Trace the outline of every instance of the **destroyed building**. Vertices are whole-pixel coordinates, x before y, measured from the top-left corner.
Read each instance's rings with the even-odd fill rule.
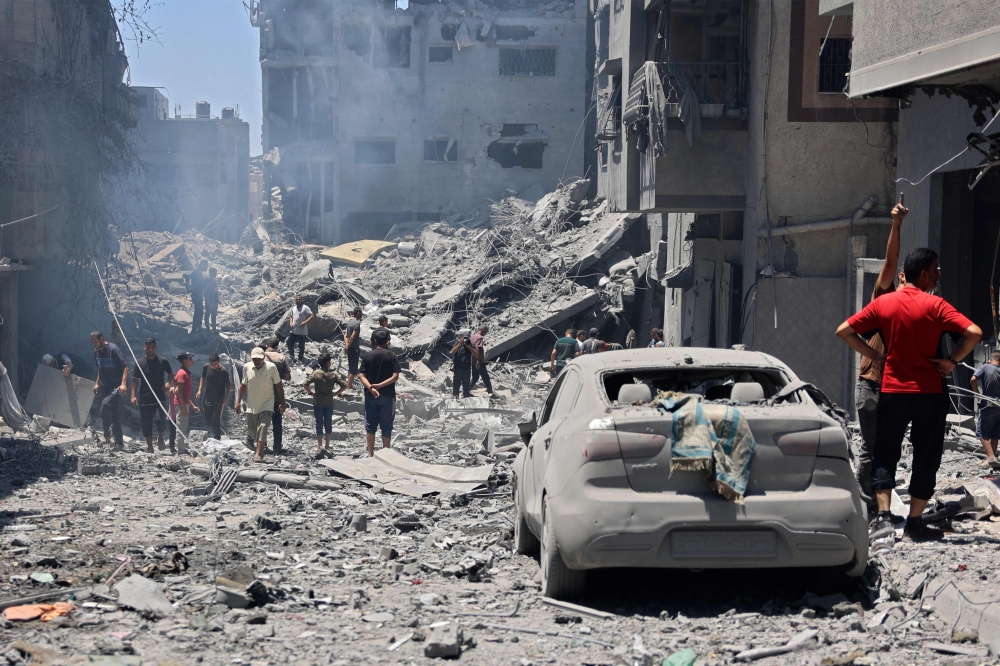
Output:
[[[193,115],[182,115],[178,104],[172,117],[169,112],[169,101],[157,87],[132,87],[138,106],[137,149],[144,164],[150,185],[144,192],[147,202],[136,222],[137,229],[179,232],[190,228],[217,239],[232,242],[237,240],[250,222],[249,163],[249,124],[231,107],[222,108],[220,116],[212,116],[209,102],[195,102]]]
[[[136,122],[136,104],[123,80],[128,64],[112,5],[108,1],[0,0],[0,361],[8,370],[16,388],[24,367],[19,361],[65,344],[86,342],[84,330],[92,329],[105,301],[94,301],[93,280],[84,279],[92,261],[106,257],[127,220],[108,203],[123,195],[110,175],[135,163],[127,137]],[[25,309],[44,302],[43,308]]]
[[[276,220],[308,241],[330,244],[362,238],[383,238],[397,224],[454,220],[479,205],[515,191],[535,201],[561,181],[584,174],[587,67],[587,4],[582,0],[494,0],[461,4],[415,1],[366,3],[323,0],[261,0],[250,7],[253,24],[259,26],[263,92],[264,218]]]
[[[848,98],[843,91],[851,65],[851,17],[820,17],[818,0],[780,0],[770,3],[741,0],[645,1],[595,5],[598,180],[598,195],[607,197],[610,210],[643,213],[651,230],[660,229],[665,264],[663,326],[667,345],[727,347],[736,343],[777,355],[840,404],[851,404],[855,370],[833,331],[854,310],[856,298],[870,294],[872,282],[856,283],[856,259],[883,257],[895,194],[893,156],[898,110],[896,100]]]
[[[999,123],[993,122],[1000,103],[1000,6],[990,2],[962,2],[943,12],[934,1],[854,3],[823,0],[824,21],[851,21],[853,42],[848,94],[854,103],[861,104],[867,99],[880,99],[898,108],[898,127],[895,147],[885,157],[895,165],[898,192],[904,193],[910,212],[902,238],[901,256],[914,247],[928,246],[938,252],[942,269],[938,292],[984,330],[984,344],[994,349],[999,341],[996,299],[1000,170],[992,168],[1000,161]],[[971,371],[956,367],[955,385],[968,386]],[[975,354],[979,363],[988,359],[988,350],[981,349]],[[896,31],[893,40],[882,39],[888,29]],[[858,262],[858,274],[871,269]]]

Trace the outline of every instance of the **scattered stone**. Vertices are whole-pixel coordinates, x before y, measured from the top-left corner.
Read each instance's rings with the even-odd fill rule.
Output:
[[[381,559],[386,560],[394,560],[398,557],[398,553],[395,548],[386,546],[381,549],[380,555]]]
[[[255,522],[258,528],[266,530],[270,532],[276,532],[282,530],[282,525],[277,521],[262,515],[257,515]]]
[[[450,658],[460,656],[464,640],[462,628],[454,624],[435,628],[430,630],[424,650],[424,655],[429,658]]]
[[[118,593],[118,604],[134,610],[141,613],[156,616],[163,616],[172,614],[174,610],[173,606],[163,593],[158,584],[138,574],[133,574],[113,586]]]
[[[373,613],[364,615],[361,617],[362,621],[372,623],[385,623],[392,622],[394,618],[393,614],[386,612],[380,612],[378,613]]]

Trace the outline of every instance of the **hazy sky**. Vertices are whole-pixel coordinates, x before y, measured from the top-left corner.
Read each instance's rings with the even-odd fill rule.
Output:
[[[162,91],[169,99],[169,111],[172,118],[176,104],[180,104],[182,115],[194,114],[195,101],[209,101],[213,116],[218,116],[222,108],[228,106],[239,109],[239,115],[250,124],[250,155],[261,154],[261,73],[258,54],[259,42],[258,29],[251,26],[241,0],[164,0],[152,7],[147,16],[148,23],[158,30],[160,44],[148,42],[138,46],[129,40],[130,34],[123,25],[122,32],[126,40],[132,85],[164,87]]]

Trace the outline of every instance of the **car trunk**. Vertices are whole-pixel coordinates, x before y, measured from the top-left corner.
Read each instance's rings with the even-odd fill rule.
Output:
[[[746,492],[747,496],[769,492],[803,490],[810,484],[820,441],[821,418],[816,408],[806,404],[787,404],[776,406],[740,406],[739,411],[747,420],[756,445]],[[670,471],[671,451],[672,415],[659,413],[650,408],[633,408],[614,413],[614,420],[630,485],[638,492],[670,492],[698,495],[715,496],[702,471]]]

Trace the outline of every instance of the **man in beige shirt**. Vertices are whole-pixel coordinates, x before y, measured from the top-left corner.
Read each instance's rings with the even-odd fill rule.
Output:
[[[287,408],[280,376],[275,365],[266,360],[264,350],[256,346],[251,353],[251,362],[245,365],[236,406],[236,412],[240,413],[244,399],[246,399],[247,425],[248,433],[256,442],[256,453],[255,462],[262,462],[267,438],[267,429],[272,420],[276,395],[278,399],[278,409],[282,412]]]

